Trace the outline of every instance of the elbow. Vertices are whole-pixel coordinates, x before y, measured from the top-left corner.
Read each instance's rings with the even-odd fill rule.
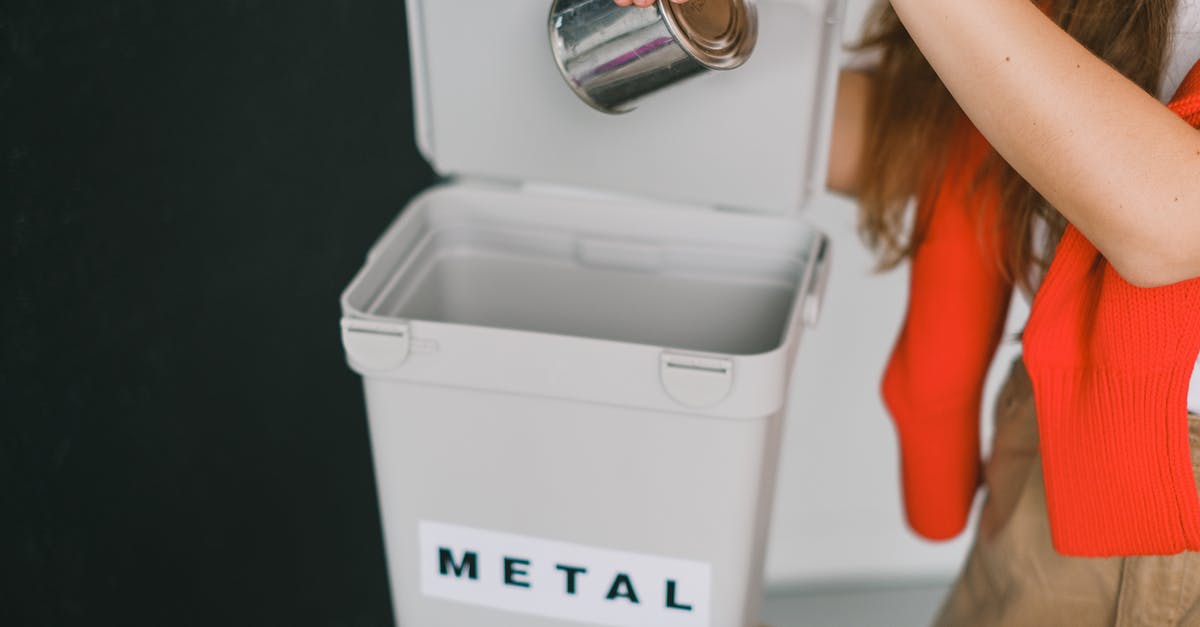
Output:
[[[1138,288],[1155,288],[1169,285],[1200,276],[1200,251],[1190,254],[1171,253],[1169,246],[1161,246],[1113,256],[1109,261],[1113,268],[1125,281]]]
[[[1160,287],[1176,282],[1172,280],[1165,273],[1157,271],[1153,269],[1131,268],[1123,268],[1117,267],[1114,263],[1114,268],[1121,277],[1127,282],[1136,287],[1146,289]]]
[[[1092,242],[1115,272],[1125,281],[1138,288],[1157,288],[1200,277],[1200,222],[1178,213],[1164,212],[1162,208],[1128,199],[1125,206],[1135,208],[1117,220],[1089,225],[1091,232],[1084,235]]]

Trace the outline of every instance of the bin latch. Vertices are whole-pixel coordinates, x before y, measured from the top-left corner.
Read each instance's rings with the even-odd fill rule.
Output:
[[[664,388],[671,397],[682,405],[694,408],[710,407],[724,399],[731,391],[733,379],[733,360],[664,353],[661,357],[661,378]]]
[[[411,333],[408,323],[388,321],[378,321],[348,318],[342,318],[341,323],[343,344],[347,354],[354,363],[367,370],[390,370],[403,364],[409,355],[411,343]]]

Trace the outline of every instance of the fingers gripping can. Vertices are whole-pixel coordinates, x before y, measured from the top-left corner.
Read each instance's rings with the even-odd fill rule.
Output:
[[[605,113],[623,113],[631,110],[641,97],[692,76],[712,70],[726,70],[739,67],[749,58],[757,40],[757,14],[753,0],[692,0],[682,3],[659,0],[650,8],[622,7],[609,0],[553,0],[549,21],[551,49],[563,77],[574,92],[587,104]]]

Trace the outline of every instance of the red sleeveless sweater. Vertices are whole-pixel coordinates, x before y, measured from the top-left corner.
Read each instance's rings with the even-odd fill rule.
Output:
[[[1036,296],[1023,338],[1024,359],[1034,386],[1048,510],[1054,545],[1061,554],[1084,556],[1163,554],[1200,549],[1200,501],[1191,466],[1186,402],[1189,379],[1200,350],[1200,277],[1160,288],[1138,288],[1123,280],[1079,231],[1069,225]],[[965,118],[952,136],[946,170],[938,185],[922,196],[917,216],[928,228],[911,261],[909,310],[883,377],[882,394],[898,431],[907,518],[915,531],[933,540],[954,537],[964,528],[980,478],[979,413],[984,379],[1003,330],[1012,287],[998,267],[996,251],[1004,236],[997,227],[1000,195],[995,181],[979,181],[977,175],[992,149]],[[1200,129],[1200,63],[1184,81],[1169,108]]]

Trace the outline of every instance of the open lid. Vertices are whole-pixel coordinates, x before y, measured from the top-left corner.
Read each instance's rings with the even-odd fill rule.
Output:
[[[813,191],[824,188],[844,0],[758,0],[759,27],[757,47],[748,62],[739,69],[696,76],[645,98],[635,111],[621,115],[603,114],[583,103],[564,83],[551,52],[546,29],[551,0],[408,0],[418,145],[439,174],[583,188],[684,203],[784,214],[802,208]]]

